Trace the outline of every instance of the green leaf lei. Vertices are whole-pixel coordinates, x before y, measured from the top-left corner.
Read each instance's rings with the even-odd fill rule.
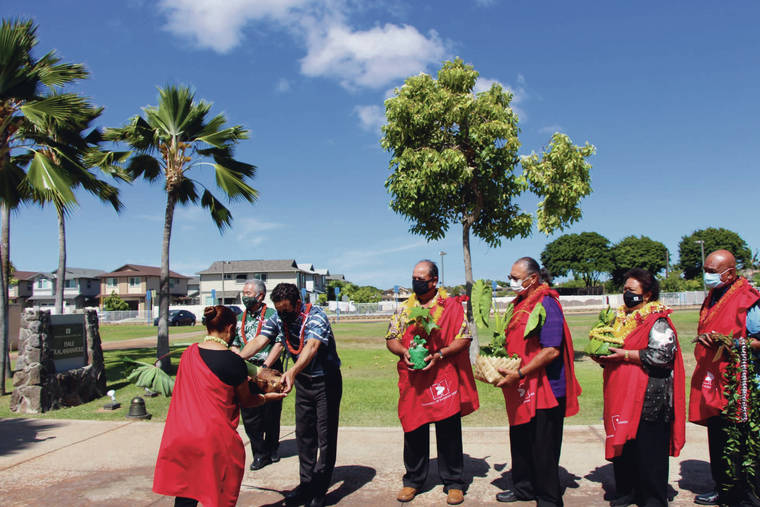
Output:
[[[747,478],[746,483],[756,496],[760,496],[757,487],[757,478],[760,473],[760,386],[756,385],[757,368],[751,357],[752,352],[747,338],[738,338],[738,347],[725,347],[730,359],[724,377],[726,384],[725,392],[727,404],[722,413],[723,417],[734,423],[726,426],[727,442],[723,450],[722,458],[730,484],[721,484],[721,488],[725,491],[738,482],[742,474]],[[739,467],[734,467],[733,463],[738,463]],[[732,341],[730,337],[725,337]]]

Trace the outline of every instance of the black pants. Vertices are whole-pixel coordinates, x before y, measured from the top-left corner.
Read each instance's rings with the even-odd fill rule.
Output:
[[[265,403],[259,407],[241,408],[241,413],[246,433],[250,440],[252,450],[254,457],[267,457],[277,450],[279,445],[280,422],[282,409],[282,400]],[[278,360],[272,368],[282,372],[282,362]]]
[[[461,421],[461,415],[458,413],[453,416],[433,423],[435,427],[439,474],[446,491],[450,489],[463,489],[463,451]],[[403,485],[417,489],[423,486],[428,474],[429,458],[429,424],[425,424],[414,430],[404,433],[404,463],[406,470],[403,480]]]
[[[735,456],[731,463],[727,463],[723,458],[723,451],[728,439],[726,429],[731,425],[738,425],[742,434],[746,435],[749,430],[747,423],[736,423],[721,416],[715,416],[707,420],[708,440],[712,476],[716,484],[716,488],[720,495],[719,500],[721,504],[748,506],[760,506],[760,499],[751,492],[749,482],[754,479],[741,472],[741,465],[742,455]],[[729,477],[728,470],[729,466],[736,472],[737,477],[734,481]],[[760,477],[755,477],[755,490],[760,491]]]
[[[199,502],[193,499],[185,497],[175,497],[174,507],[196,507]]]
[[[321,496],[325,494],[330,485],[336,459],[340,400],[342,396],[342,377],[338,368],[322,376],[311,378],[305,375],[298,375],[295,380],[296,394],[295,404],[296,440],[299,454],[300,476],[300,484],[311,491],[314,496]]]
[[[640,506],[652,507],[659,506],[667,506],[668,502],[667,498],[669,443],[671,423],[663,421],[652,422],[640,420],[636,438],[625,443],[621,455],[612,459],[616,485],[616,490],[619,496],[624,496],[633,494],[635,502]]]
[[[562,441],[566,399],[563,397],[558,399],[559,406],[553,408],[536,410],[534,418],[528,423],[509,427],[512,468],[513,492],[521,499],[535,498],[538,506],[563,506],[563,501],[559,478],[559,463]]]

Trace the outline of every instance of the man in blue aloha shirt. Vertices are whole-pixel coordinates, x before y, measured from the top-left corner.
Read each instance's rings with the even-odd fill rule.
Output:
[[[298,288],[293,284],[279,283],[270,294],[277,313],[268,319],[262,327],[261,334],[243,348],[240,353],[243,358],[251,357],[268,344],[273,343],[282,334],[289,355],[295,363],[283,374],[282,381],[286,393],[296,386],[295,412],[296,440],[299,453],[300,481],[298,486],[285,494],[287,503],[298,503],[313,507],[322,507],[325,503],[325,495],[330,485],[336,459],[339,410],[342,393],[341,363],[337,353],[334,336],[328,318],[322,309],[302,302]]]

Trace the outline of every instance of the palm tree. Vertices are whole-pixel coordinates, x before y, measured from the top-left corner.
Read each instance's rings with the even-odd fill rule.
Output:
[[[58,173],[65,175],[69,183],[69,191],[81,187],[104,202],[109,203],[118,213],[123,207],[118,195],[118,189],[100,179],[89,170],[90,165],[101,163],[101,168],[106,174],[126,181],[129,177],[118,166],[102,163],[103,153],[98,150],[98,144],[103,140],[99,130],[91,128],[92,122],[101,115],[103,109],[94,107],[84,98],[77,95],[67,94],[67,115],[63,118],[56,118],[43,113],[36,122],[21,129],[22,145],[39,147],[39,152],[46,162],[56,167]],[[35,184],[29,174],[24,182],[25,189],[34,201],[43,206],[51,202],[56,211],[58,222],[59,244],[59,261],[56,278],[55,295],[55,308],[58,313],[63,313],[63,301],[66,265],[66,241],[65,218],[76,203],[72,194],[67,201],[60,192],[46,190],[40,191],[41,184]]]
[[[0,247],[0,321],[2,328],[2,348],[0,393],[5,394],[5,376],[10,364],[8,358],[8,298],[10,235],[10,211],[29,198],[25,181],[28,175],[33,177],[27,183],[41,192],[57,193],[62,202],[69,202],[73,199],[68,180],[39,150],[25,146],[18,146],[21,132],[44,115],[59,119],[67,115],[66,105],[68,98],[67,94],[41,96],[42,86],[56,87],[86,77],[87,73],[82,65],[62,64],[52,51],[37,59],[32,56],[32,50],[37,44],[36,27],[31,20],[4,20],[0,26],[0,214],[1,218]]]
[[[255,175],[255,166],[235,160],[233,156],[233,147],[240,140],[248,138],[248,132],[240,126],[223,128],[227,120],[222,113],[206,120],[212,105],[202,100],[196,101],[193,92],[187,87],[169,86],[159,89],[159,105],[143,108],[144,117],[139,115],[132,118],[125,127],[106,130],[105,139],[127,144],[133,149],[126,168],[130,176],[136,178],[141,176],[150,182],[155,182],[163,175],[166,197],[165,215],[163,233],[159,295],[159,321],[157,343],[157,356],[160,360],[169,353],[168,324],[169,292],[169,250],[174,211],[177,204],[199,204],[209,210],[211,218],[221,232],[230,225],[232,217],[228,209],[200,182],[189,177],[189,173],[194,167],[210,166],[215,170],[216,184],[229,200],[243,199],[252,203],[257,199],[258,192],[248,184],[247,180]],[[166,370],[170,364],[168,357],[160,365]],[[124,156],[115,151],[117,159]],[[204,189],[199,196],[199,187]]]

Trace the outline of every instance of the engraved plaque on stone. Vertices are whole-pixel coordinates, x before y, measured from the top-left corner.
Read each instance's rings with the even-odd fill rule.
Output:
[[[88,364],[84,314],[70,314],[66,315],[50,315],[50,333],[52,338],[54,363],[57,373],[86,366]]]

